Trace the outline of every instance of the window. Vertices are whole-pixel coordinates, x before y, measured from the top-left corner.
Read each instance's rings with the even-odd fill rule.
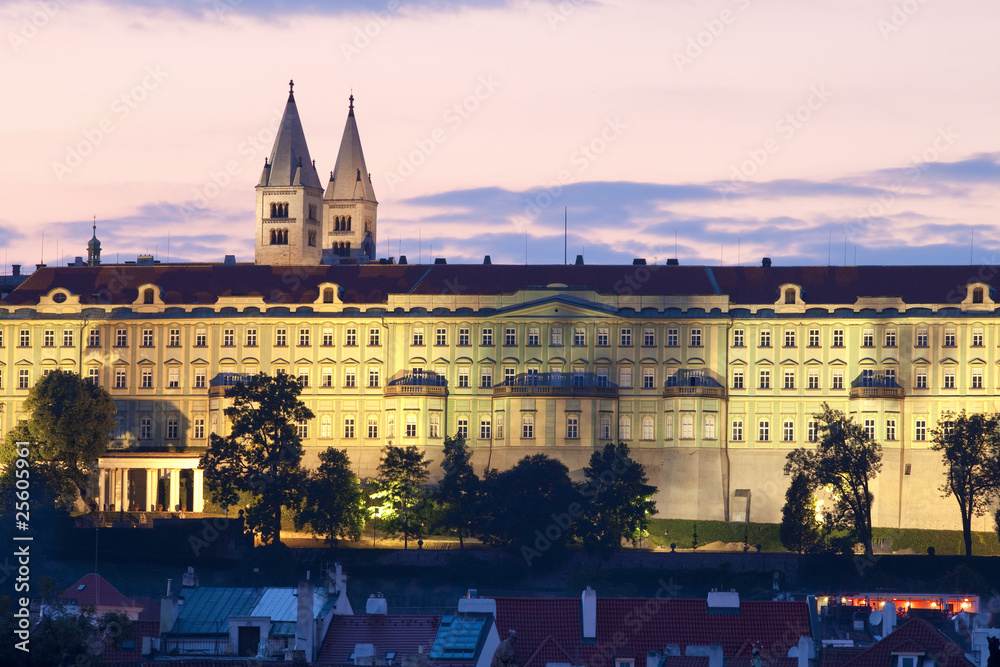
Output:
[[[572,380],[573,386],[584,386],[584,371],[581,369],[574,369],[572,375]],[[629,371],[629,382],[631,382],[631,371]],[[631,387],[631,384],[628,385]]]
[[[655,426],[653,416],[642,416],[641,425],[641,439],[647,441],[651,441],[655,439]]]
[[[844,347],[844,330],[840,329],[834,329],[832,337],[833,341],[832,343],[832,347]]]
[[[874,347],[874,329],[865,329],[862,333],[862,347]]]
[[[579,417],[576,415],[571,415],[567,417],[566,436],[567,439],[579,439]]]
[[[844,388],[843,379],[843,370],[839,369],[832,371],[831,384],[831,388],[837,390],[841,390]]]
[[[276,329],[275,336],[275,345],[281,347],[287,346],[287,330],[284,328]]]
[[[645,328],[643,331],[643,347],[655,347],[655,330],[652,328]]]
[[[246,347],[257,347],[257,330],[254,328],[247,328],[245,332]]]
[[[679,344],[679,329],[672,328],[667,330],[667,347],[677,347]]]
[[[984,303],[984,292],[982,288],[973,288],[972,295],[972,303],[979,304]]]
[[[412,414],[406,414],[405,433],[405,437],[417,437],[417,430],[416,415]],[[431,436],[434,437],[440,437],[438,436]]]
[[[983,329],[973,329],[972,336],[972,343],[971,343],[973,347],[982,347],[984,343],[983,342]]]
[[[694,417],[691,413],[681,414],[681,428],[680,435],[681,439],[693,439],[694,435],[693,428]]]
[[[943,387],[946,389],[955,389],[955,373],[954,369],[947,369],[944,373],[944,383]]]
[[[761,330],[759,333],[759,347],[763,348],[767,348],[771,347],[771,332],[768,330]]]
[[[629,416],[621,416],[619,420],[619,438],[622,440],[631,440],[631,420]]]
[[[460,328],[458,331],[458,346],[470,346],[470,328]]]
[[[600,417],[599,434],[599,438],[605,440],[611,440],[611,418],[607,415],[603,415]]]
[[[333,346],[334,342],[334,334],[332,329],[323,329],[322,334],[321,345],[325,347]]]
[[[447,345],[447,334],[446,329],[442,328],[437,328],[435,331],[435,346],[443,346]]]
[[[560,327],[550,327],[550,344],[553,346],[559,346],[563,345],[563,329]],[[529,336],[528,345],[538,345],[539,335],[538,329],[529,329]],[[532,333],[534,333],[534,343],[532,343]]]
[[[463,388],[469,388],[469,367],[461,367],[458,371],[458,387]]]
[[[391,411],[386,413],[387,426],[386,431],[386,438],[395,438],[395,413]]]
[[[436,413],[430,415],[429,424],[429,438],[440,438],[440,415]],[[412,431],[415,437],[416,431],[416,426],[415,417],[412,415],[408,415],[407,419],[413,418],[413,427]],[[409,434],[409,420],[407,423],[407,431]]]
[[[702,331],[699,327],[699,329],[691,329],[690,334],[690,347],[702,347]]]
[[[422,327],[415,327],[412,331],[412,346],[424,346],[424,331]]]
[[[3,331],[4,330],[0,329],[0,347],[3,347],[3,343],[4,339],[3,336]],[[94,331],[93,329],[92,332]]]
[[[787,304],[794,305],[796,302],[796,292],[794,288],[787,288],[784,292],[784,303]]]
[[[917,441],[926,441],[926,420],[915,420],[915,434],[914,439]]]
[[[152,369],[145,368],[141,370],[140,378],[140,388],[148,389],[153,387],[153,373]]]
[[[740,369],[738,370],[733,370],[732,375],[733,380],[732,387],[734,389],[744,389],[744,371]]]
[[[807,424],[807,438],[809,442],[818,442],[818,422],[814,420],[810,420]]]
[[[793,330],[785,330],[784,335],[784,347],[789,348],[796,347],[796,332]]]
[[[642,387],[645,389],[651,389],[655,387],[654,368],[642,368]]]
[[[703,435],[705,439],[716,439],[715,428],[715,415],[705,415],[704,420],[704,431]]]
[[[745,347],[745,340],[744,335],[745,333],[743,329],[733,329],[733,347]]]
[[[769,420],[760,420],[758,426],[758,441],[764,442],[769,441],[770,437],[769,424]]]
[[[375,415],[369,415],[367,419],[367,438],[372,439],[378,438],[378,417]]]
[[[151,347],[154,345],[153,338],[153,329],[142,329],[141,347]]]
[[[492,383],[493,371],[492,367],[481,367],[481,381],[480,386],[484,388],[488,388],[492,387]]]
[[[620,368],[619,371],[619,387],[624,388],[632,388],[632,368]]]
[[[368,345],[371,347],[380,347],[380,334],[381,332],[379,328],[369,328],[369,334]]]
[[[55,335],[53,330],[45,330],[43,334],[43,347],[54,347],[55,343]]]
[[[195,388],[206,388],[206,370],[203,368],[199,368],[195,370],[195,380],[194,384]]]
[[[378,388],[380,385],[380,369],[377,367],[369,367],[368,372],[368,388]]]
[[[627,347],[632,346],[632,332],[631,328],[620,328],[620,346]]]
[[[529,414],[522,415],[522,438],[528,439],[530,438],[534,438],[534,420],[533,415]]]
[[[63,347],[73,347],[73,331],[71,330],[67,329],[63,331],[62,344]]]
[[[606,328],[599,328],[597,331],[597,340],[596,345],[600,347],[605,347],[609,345],[609,330]]]
[[[601,387],[605,387],[609,386],[608,374],[609,372],[608,368],[598,368],[596,374],[596,382],[597,386]]]
[[[488,327],[481,330],[481,346],[493,346],[493,329]]]
[[[101,333],[99,329],[95,328],[89,331],[88,336],[88,347],[100,347],[101,343]],[[2,334],[0,334],[0,346],[2,346]]]
[[[139,438],[142,439],[147,439],[147,440],[152,438],[152,419],[149,417],[142,417],[140,420],[140,429]]]
[[[351,439],[355,438],[355,420],[354,416],[346,416],[343,423],[344,425],[343,437],[346,439]]]
[[[323,415],[320,420],[320,438],[327,439],[332,437],[332,419],[330,415]]]
[[[795,440],[794,433],[794,422],[790,420],[783,420],[782,439],[783,442],[792,442]]]
[[[927,389],[927,368],[917,368],[915,375],[915,385],[914,385],[916,389]]]
[[[299,384],[302,388],[307,388],[309,385],[309,367],[299,367],[297,373],[297,380]]]
[[[19,347],[30,347],[30,330],[22,329],[19,333]]]
[[[99,368],[88,368],[88,380],[91,384],[95,386],[99,386],[100,370]]]
[[[504,346],[512,346],[516,345],[516,328],[506,328],[504,336]]]
[[[511,384],[515,377],[515,367],[509,366],[504,368],[504,384]]]
[[[172,367],[168,369],[168,388],[179,388],[179,382],[180,368],[176,367]]]
[[[203,347],[207,346],[207,332],[204,330],[197,330],[195,336],[195,347]]]
[[[874,440],[876,436],[875,429],[875,420],[871,418],[865,418],[863,424],[863,426],[865,437],[870,440]]]
[[[344,388],[352,388],[356,387],[356,368],[352,367],[345,367],[345,379]]]
[[[887,419],[886,424],[886,441],[896,441],[896,419]]]
[[[956,334],[954,329],[946,329],[944,334],[943,345],[945,347],[956,347]]]
[[[770,380],[771,374],[770,370],[766,369],[759,370],[759,389],[770,389]]]
[[[891,348],[896,347],[896,331],[893,329],[887,329],[884,334],[884,347],[889,347]]]
[[[971,385],[971,389],[983,389],[983,373],[982,368],[972,368]]]
[[[482,416],[480,419],[480,425],[479,438],[487,440],[491,438],[491,421],[489,416]]]
[[[503,439],[504,435],[504,416],[502,412],[497,412],[495,418],[495,423],[496,425],[494,439]]]
[[[168,346],[173,347],[180,347],[180,329],[170,329],[168,332]]]
[[[783,376],[783,389],[795,389],[795,371],[793,370],[785,369]]]
[[[819,347],[820,343],[820,331],[817,329],[810,329],[808,333],[808,347]]]
[[[743,420],[739,419],[735,419],[732,421],[731,438],[734,441],[743,441],[744,437],[743,432]]]
[[[807,385],[808,389],[819,389],[819,369],[809,369],[807,377]]]
[[[178,417],[168,417],[166,424],[166,439],[173,440],[178,438]]]
[[[928,347],[928,333],[927,329],[918,329],[916,333],[915,342],[915,347]]]
[[[114,439],[124,439],[126,436],[126,421],[124,417],[118,414],[115,418],[115,422]]]
[[[28,369],[18,369],[18,389],[28,389],[30,384],[30,377]]]
[[[205,422],[204,417],[196,417],[194,420],[194,424],[193,437],[196,439],[204,439],[205,435]]]
[[[333,367],[321,367],[321,387],[333,387]]]
[[[310,330],[307,328],[300,328],[298,342],[298,346],[303,347],[308,347],[310,344]]]

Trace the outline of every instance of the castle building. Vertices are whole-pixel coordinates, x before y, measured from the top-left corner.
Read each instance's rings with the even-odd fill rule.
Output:
[[[0,426],[6,432],[23,416],[22,403],[34,381],[54,368],[72,370],[107,388],[118,405],[118,426],[93,486],[102,507],[202,509],[205,500],[199,458],[211,433],[226,433],[223,390],[245,374],[282,372],[296,376],[315,418],[299,425],[309,466],[329,446],[346,449],[360,477],[373,476],[383,445],[418,445],[439,462],[444,435],[462,434],[473,449],[475,469],[510,467],[525,455],[541,452],[562,460],[578,478],[592,453],[609,443],[626,442],[648,471],[661,517],[778,522],[789,480],[782,472],[787,452],[816,442],[815,414],[824,402],[851,415],[884,446],[883,468],[873,485],[877,526],[955,529],[961,524],[954,500],[940,498],[943,470],[940,455],[930,450],[932,431],[946,410],[994,411],[998,405],[1000,330],[995,314],[996,267],[940,266],[732,266],[647,265],[642,259],[630,265],[417,265],[373,258],[377,201],[364,164],[352,102],[336,166],[324,194],[310,158],[291,92],[279,132],[257,189],[257,263],[185,264],[128,263],[39,268],[0,303]],[[991,530],[985,516],[974,521],[976,530]]]

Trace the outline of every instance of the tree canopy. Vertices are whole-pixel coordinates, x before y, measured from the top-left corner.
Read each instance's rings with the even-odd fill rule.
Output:
[[[808,476],[803,474],[795,474],[785,495],[786,501],[782,511],[782,519],[779,530],[779,537],[786,549],[802,554],[813,549],[820,539],[820,527],[816,517],[817,505],[812,482]]]
[[[399,447],[390,444],[383,448],[377,479],[374,480],[372,497],[376,505],[369,509],[370,513],[384,520],[383,527],[387,532],[404,535],[404,549],[408,548],[408,543],[411,538],[417,539],[422,537],[424,528],[421,512],[422,488],[429,478],[429,462],[422,451],[415,446]]]
[[[607,444],[602,451],[594,452],[584,472],[586,479],[581,493],[585,506],[585,521],[580,525],[584,546],[588,551],[598,551],[606,556],[621,549],[623,538],[635,541],[644,534],[648,533],[649,517],[657,510],[652,498],[657,489],[650,485],[643,466],[631,458],[628,446],[624,442],[617,445]]]
[[[364,495],[357,477],[351,469],[347,451],[330,447],[319,454],[320,466],[308,474],[302,504],[295,518],[296,529],[301,529],[308,526],[314,534],[323,536],[331,547],[335,546],[338,539],[359,540],[364,526],[366,516]]]
[[[824,403],[821,412],[813,417],[818,421],[819,441],[815,449],[798,448],[787,454],[785,473],[804,476],[814,488],[825,486],[833,487],[835,499],[830,516],[832,527],[849,527],[853,531],[855,540],[863,544],[866,555],[873,555],[871,510],[874,497],[869,483],[881,470],[882,446],[866,434],[865,429],[850,417]]]
[[[452,437],[446,436],[444,440],[444,457],[441,464],[444,474],[436,489],[434,497],[442,506],[442,514],[439,524],[443,527],[455,531],[459,540],[460,548],[464,548],[464,539],[475,531],[477,520],[481,482],[471,466],[471,452],[461,436]]]
[[[246,525],[259,533],[265,545],[280,542],[282,507],[294,507],[299,504],[307,476],[301,465],[303,451],[297,425],[315,416],[299,398],[301,388],[297,381],[287,374],[269,375],[251,375],[226,389],[225,398],[232,403],[224,411],[230,426],[230,434],[223,436],[213,433],[208,448],[200,461],[213,501],[225,507],[235,506],[241,492],[250,493],[251,502],[245,514]]]

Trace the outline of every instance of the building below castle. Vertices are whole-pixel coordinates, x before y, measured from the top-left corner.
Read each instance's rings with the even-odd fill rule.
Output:
[[[789,478],[782,473],[787,452],[817,440],[814,416],[824,402],[853,416],[884,448],[883,469],[874,484],[876,526],[957,529],[961,521],[953,499],[941,499],[942,457],[930,449],[932,431],[944,412],[997,410],[1000,333],[995,314],[996,267],[922,266],[724,266],[645,265],[503,265],[405,264],[405,259],[374,261],[376,203],[351,106],[335,169],[325,192],[320,188],[291,92],[279,132],[257,189],[256,264],[157,264],[150,256],[126,265],[102,265],[95,231],[86,261],[70,267],[40,267],[0,303],[0,426],[5,432],[24,416],[22,404],[35,380],[54,369],[72,370],[107,388],[118,405],[117,428],[92,489],[102,508],[203,508],[203,478],[197,464],[211,433],[226,433],[223,391],[246,373],[292,373],[304,386],[302,398],[316,417],[299,425],[309,466],[329,446],[347,449],[360,477],[373,475],[384,445],[416,445],[440,461],[444,435],[461,434],[473,448],[475,469],[510,467],[525,455],[542,452],[562,460],[578,478],[592,453],[609,443],[626,442],[648,471],[661,517],[778,522]],[[990,517],[976,518],[975,530],[992,530]]]

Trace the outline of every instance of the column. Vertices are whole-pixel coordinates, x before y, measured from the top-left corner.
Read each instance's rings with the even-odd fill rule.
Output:
[[[127,468],[120,469],[121,481],[121,500],[120,509],[124,511],[128,511],[130,506],[129,507],[130,495],[128,486],[129,480],[129,469]]]
[[[113,505],[115,510],[120,509],[119,473],[118,468],[113,468],[109,470],[109,495],[110,499],[109,504],[109,511]]]
[[[104,511],[107,500],[107,495],[106,491],[107,485],[107,470],[99,468],[97,476],[98,486],[98,511]]]
[[[180,479],[180,469],[170,469],[169,474],[169,511],[174,511],[179,503]]]
[[[199,468],[195,468],[193,471],[193,512],[204,512],[204,496],[203,491],[204,485],[203,470]]]
[[[145,507],[150,511],[156,511],[157,489],[157,473],[156,469],[146,469],[146,494]]]

